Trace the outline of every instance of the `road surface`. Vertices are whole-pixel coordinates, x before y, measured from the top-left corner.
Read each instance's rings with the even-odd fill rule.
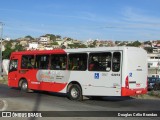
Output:
[[[76,101],[72,101],[67,99],[65,94],[61,94],[44,92],[37,92],[25,93],[17,89],[11,88],[4,84],[0,84],[0,100],[6,102],[3,104],[1,102],[0,107],[0,109],[2,109],[6,111],[74,111],[86,111],[87,114],[87,111],[117,111],[121,112],[125,111],[125,113],[128,111],[160,111],[160,99],[137,99],[130,97],[105,97],[104,96],[102,100],[91,100],[87,98],[83,99],[85,100],[81,102]],[[77,117],[71,118],[67,117],[63,117],[63,119],[69,120],[76,119],[81,120],[86,120],[90,119],[94,120],[101,119],[107,120],[103,117],[92,118],[92,116],[88,117],[84,116],[82,117]],[[109,117],[109,119],[125,119],[127,118],[121,117]],[[131,119],[142,119],[142,117],[131,117],[133,118],[128,118]],[[143,117],[143,119],[148,119],[150,120],[154,117]],[[28,120],[34,120],[35,118],[25,118]],[[56,120],[62,119],[62,117],[57,117]],[[48,117],[45,119],[53,119],[49,117]],[[9,119],[13,119],[17,120],[17,118],[11,118]],[[4,109],[4,104],[7,104],[6,105]],[[160,119],[160,118],[156,118],[153,119]],[[40,119],[41,118],[36,118],[38,119]]]

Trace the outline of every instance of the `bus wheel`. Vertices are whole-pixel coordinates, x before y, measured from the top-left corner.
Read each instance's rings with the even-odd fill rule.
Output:
[[[25,92],[28,92],[28,84],[26,80],[23,80],[21,84],[21,90]]]
[[[82,91],[79,85],[75,84],[74,84],[70,86],[68,92],[68,98],[71,100],[76,100],[80,101],[83,100]]]

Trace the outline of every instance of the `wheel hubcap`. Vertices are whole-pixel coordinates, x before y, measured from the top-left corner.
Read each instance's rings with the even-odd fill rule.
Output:
[[[73,98],[77,98],[78,96],[78,92],[74,87],[71,91],[71,94]]]
[[[25,89],[23,90],[27,89],[27,83],[23,83],[22,85],[22,89]]]

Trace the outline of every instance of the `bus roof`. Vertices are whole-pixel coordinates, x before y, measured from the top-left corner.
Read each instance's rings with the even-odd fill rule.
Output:
[[[69,52],[70,54],[70,52],[74,53],[79,52],[88,52],[99,51],[118,50],[123,50],[127,49],[134,50],[138,50],[142,48],[134,47],[127,47],[121,46],[119,47],[106,47],[92,48],[84,48],[70,49],[61,49],[47,50],[33,50],[25,51],[13,52],[12,55],[18,55],[25,54],[23,55],[27,54],[25,55],[34,54],[47,54],[45,53],[50,54],[55,54],[53,53],[58,54],[64,54]]]

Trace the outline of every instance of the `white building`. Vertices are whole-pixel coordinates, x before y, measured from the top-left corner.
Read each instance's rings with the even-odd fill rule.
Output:
[[[61,45],[65,42],[63,40],[60,39],[58,40],[55,41],[59,44],[57,45]]]
[[[158,47],[154,47],[153,49],[153,53],[160,53],[160,48]]]
[[[39,42],[42,44],[46,44],[50,42],[50,37],[46,36],[41,36]]]
[[[38,49],[38,43],[29,43],[29,47],[28,48],[29,50],[33,50]]]
[[[53,47],[45,47],[45,50],[53,50]]]
[[[156,54],[152,53],[154,54],[148,54],[148,73],[151,74],[160,74],[160,54]]]

